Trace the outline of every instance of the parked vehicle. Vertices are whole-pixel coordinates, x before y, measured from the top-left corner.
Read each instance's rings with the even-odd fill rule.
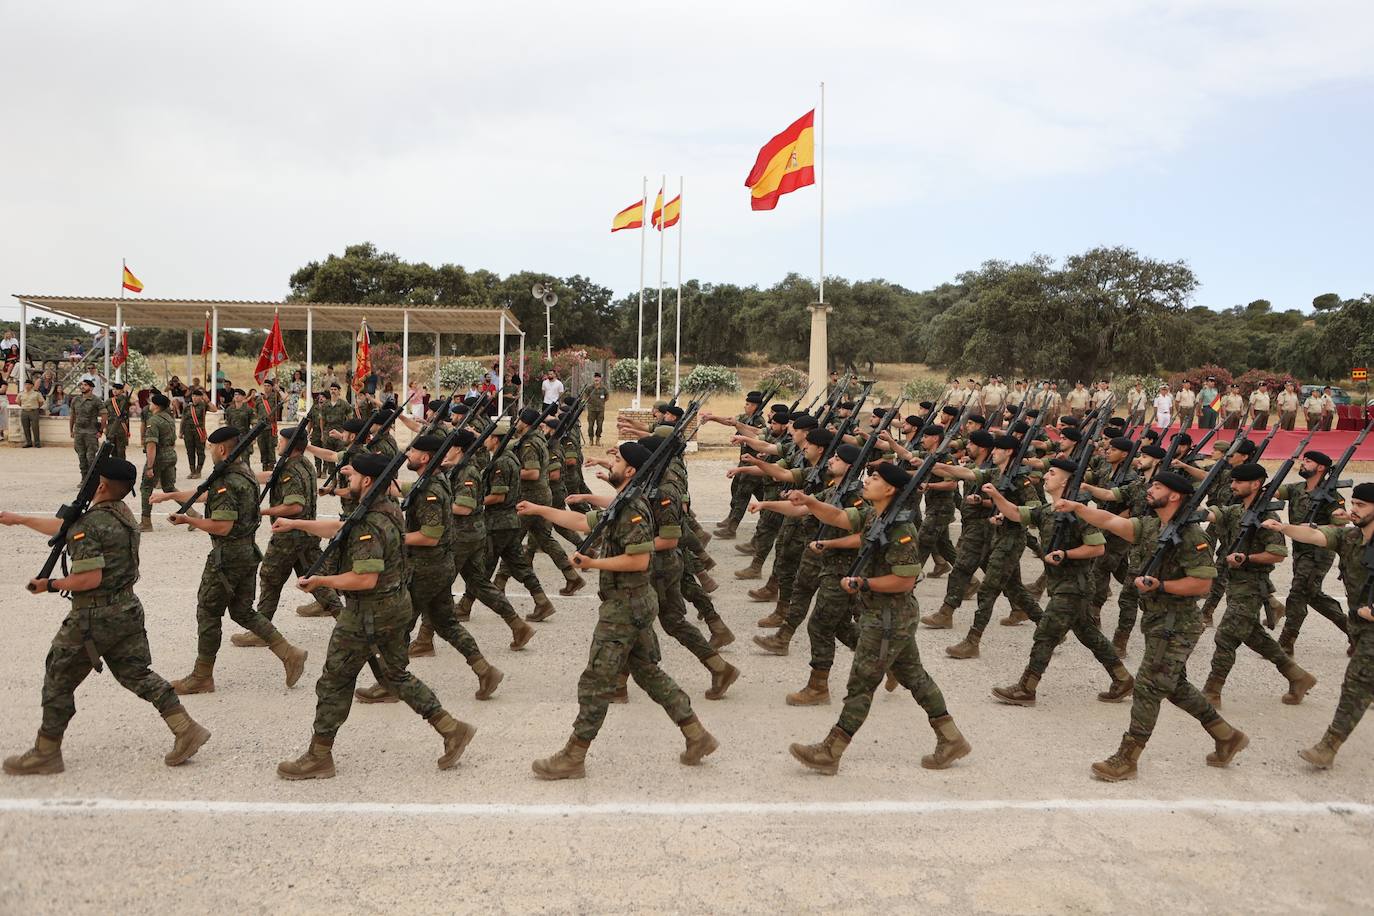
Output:
[[[1352,396],[1342,388],[1331,385],[1331,395],[1333,400],[1337,406],[1352,404]],[[1314,391],[1320,395],[1324,386],[1320,385],[1310,384],[1301,386],[1300,396],[1303,401]]]

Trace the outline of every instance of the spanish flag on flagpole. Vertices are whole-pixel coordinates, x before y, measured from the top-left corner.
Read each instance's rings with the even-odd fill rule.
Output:
[[[681,208],[682,202],[681,193],[662,206],[661,210],[656,216],[655,224],[660,230],[670,228],[678,223],[681,217]]]
[[[620,211],[613,218],[611,233],[625,229],[642,228],[645,205],[643,198]]]
[[[751,190],[751,208],[755,210],[770,210],[775,208],[781,195],[815,183],[814,160],[814,123],[815,109],[805,114],[763,146],[744,184]]]
[[[144,288],[143,284],[124,264],[122,272],[122,288],[137,293],[142,292]]]
[[[662,186],[656,197],[653,209],[651,215],[651,225],[656,228],[661,229],[660,222],[663,213],[664,197],[664,190]]]

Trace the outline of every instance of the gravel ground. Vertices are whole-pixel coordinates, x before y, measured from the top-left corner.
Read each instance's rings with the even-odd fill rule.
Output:
[[[59,777],[0,778],[0,912],[98,912],[175,909],[182,912],[723,911],[864,911],[929,908],[952,912],[1043,913],[1137,910],[1366,911],[1374,879],[1348,865],[1367,854],[1374,815],[1374,726],[1356,732],[1329,773],[1312,772],[1295,754],[1319,738],[1334,709],[1346,660],[1338,632],[1311,614],[1298,653],[1320,682],[1301,707],[1282,706],[1283,680],[1245,649],[1227,688],[1224,716],[1251,735],[1252,745],[1225,771],[1203,765],[1211,741],[1191,719],[1166,705],[1136,782],[1108,785],[1088,778],[1088,765],[1115,750],[1130,708],[1093,699],[1107,680],[1085,649],[1072,640],[1056,654],[1033,710],[998,705],[988,689],[1014,681],[1024,666],[1032,627],[991,627],[978,660],[954,661],[942,653],[961,633],[921,631],[919,646],[975,751],[949,771],[927,772],[915,762],[934,740],[910,695],[879,693],[868,721],[833,779],[805,772],[786,754],[788,742],[820,740],[836,717],[849,653],[841,648],[829,708],[791,708],[782,697],[805,682],[808,656],[803,636],[786,659],[758,654],[748,640],[766,606],[748,601],[732,543],[716,541],[717,605],[740,639],[724,653],[744,673],[723,702],[705,701],[708,674],[683,648],[664,643],[665,662],[722,746],[700,769],[679,766],[680,735],[642,693],[612,709],[580,782],[535,781],[528,763],[559,748],[569,733],[596,605],[592,593],[561,600],[526,652],[511,654],[500,618],[479,607],[469,629],[507,678],[493,701],[474,702],[475,679],[450,646],[412,666],[455,714],[480,730],[457,769],[438,772],[439,738],[404,706],[356,706],[335,747],[338,778],[304,783],[279,781],[273,767],[305,747],[330,622],[292,615],[298,592],[288,589],[279,620],[287,636],[310,650],[307,678],[289,692],[269,652],[223,646],[214,693],[188,698],[186,706],[215,736],[192,762],[171,771],[161,763],[170,738],[154,712],[103,674],[87,679],[64,749],[67,772]],[[28,747],[38,722],[43,656],[66,605],[22,591],[44,554],[41,538],[26,529],[0,529],[0,548],[10,572],[0,589],[9,625],[0,683],[0,749],[10,754]],[[168,679],[186,674],[195,654],[194,598],[207,538],[173,529],[160,518],[144,540],[141,584],[156,667]],[[67,449],[2,452],[11,485],[6,509],[49,513],[74,488],[75,459]],[[717,521],[726,507],[725,461],[708,456],[692,460],[694,503],[704,523]],[[1201,683],[1213,648],[1209,632],[1191,660],[1192,679]],[[916,591],[925,609],[937,606],[943,582],[922,582]],[[539,574],[551,584],[559,577],[543,558]],[[528,611],[528,597],[511,587],[517,610]]]

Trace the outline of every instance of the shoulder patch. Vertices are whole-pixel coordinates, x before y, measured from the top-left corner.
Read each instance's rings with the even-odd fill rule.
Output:
[[[361,535],[356,539],[359,541],[367,541],[372,539],[373,535],[369,533]]]
[[[912,536],[908,535],[899,538],[898,543],[901,544],[907,544],[912,540]]]
[[[1205,541],[1196,545],[1195,550],[1200,552],[1207,550],[1209,546]]]
[[[227,492],[228,487],[222,487],[218,489],[215,491],[217,495]]]
[[[630,520],[631,523],[639,523],[643,521],[643,516],[635,515]]]
[[[671,505],[672,500],[666,498],[660,501],[662,506],[667,506]]]
[[[73,536],[73,540],[76,541],[83,539],[87,536],[85,532],[79,532]]]

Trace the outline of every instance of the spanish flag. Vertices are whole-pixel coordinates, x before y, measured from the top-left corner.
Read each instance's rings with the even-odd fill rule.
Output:
[[[611,232],[627,229],[639,228],[643,226],[644,200],[640,200],[617,213],[613,218]]]
[[[755,210],[770,210],[776,208],[779,196],[815,183],[813,164],[814,154],[814,108],[770,140],[760,151],[754,166],[745,182],[745,186],[751,189],[751,207]]]
[[[681,215],[681,194],[664,204],[662,191],[660,192],[652,216],[652,224],[661,231],[671,227],[679,222]]]
[[[122,285],[124,289],[134,292],[142,292],[144,288],[143,284],[135,276],[125,265],[123,269]]]

